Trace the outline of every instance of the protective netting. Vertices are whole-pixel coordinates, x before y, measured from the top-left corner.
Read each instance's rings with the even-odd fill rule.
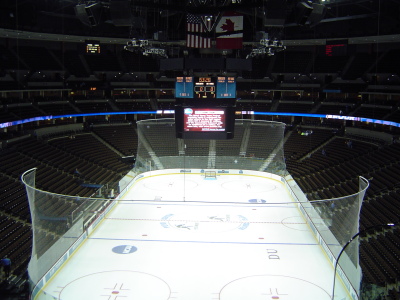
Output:
[[[184,140],[175,138],[175,125],[173,119],[143,120],[137,123],[139,140],[136,164],[134,170],[121,180],[119,194],[131,187],[134,177],[138,178],[147,171],[178,169],[181,173],[190,172],[193,168],[198,172],[216,170],[217,174],[226,170],[235,170],[239,173],[243,170],[261,171],[272,174],[285,184],[293,199],[294,203],[299,209],[333,264],[342,248],[358,231],[361,204],[369,182],[361,176],[359,182],[359,192],[342,198],[314,201],[309,201],[286,170],[283,152],[284,124],[276,122],[244,120],[238,120],[235,124],[235,137],[230,140]],[[32,218],[33,238],[32,256],[28,268],[29,276],[34,288],[32,294],[37,294],[56,271],[87,236],[88,232],[87,228],[100,220],[116,202],[129,200],[90,198],[56,194],[35,189],[35,176],[36,170],[32,169],[23,174],[22,179],[26,186]],[[345,282],[349,282],[349,289],[358,293],[361,275],[358,260],[358,242],[356,241],[347,247],[340,260],[339,267]]]
[[[369,184],[365,178],[359,176],[359,189],[357,193],[339,198],[310,201],[301,202],[301,206],[312,230],[320,240],[319,241],[326,251],[330,260],[334,264],[343,247],[351,240],[353,236],[359,232],[359,221],[362,202]],[[359,263],[359,245],[358,240],[354,240],[350,245],[346,247],[345,252],[341,254],[341,258],[338,264],[339,275],[347,275],[341,279],[354,288],[354,292],[358,292],[360,288],[361,276],[361,271]]]
[[[145,120],[137,122],[138,136],[139,138],[135,169],[139,173],[146,171],[176,168],[188,168],[237,169],[262,171],[280,175],[286,175],[286,167],[284,159],[283,142],[285,124],[280,122],[247,120],[236,120],[234,138],[227,140],[188,140],[175,138],[175,119],[159,119],[155,120]]]
[[[35,182],[36,169],[31,169],[23,174],[22,180],[25,185],[28,197],[31,215],[33,232],[33,244],[31,258],[28,268],[29,277],[33,284],[37,284],[44,275],[51,277],[53,274],[47,272],[57,263],[61,265],[66,260],[62,257],[78,240],[83,238],[87,224],[89,224],[95,220],[100,212],[110,203],[109,199],[86,198],[77,196],[72,196],[56,194],[36,189]]]

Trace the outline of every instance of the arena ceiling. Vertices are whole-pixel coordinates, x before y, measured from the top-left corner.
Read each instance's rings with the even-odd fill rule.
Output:
[[[244,42],[257,42],[257,32],[266,32],[271,36],[284,40],[327,39],[393,35],[400,34],[400,0],[316,0],[312,1],[290,0],[106,0],[85,1],[72,0],[2,0],[0,4],[0,28],[4,29],[61,35],[104,37],[125,39],[136,38],[154,39],[157,32],[157,39],[165,42],[176,43],[185,39],[186,14],[209,15],[216,19],[226,11],[234,11],[244,15]],[[315,6],[313,19],[304,22],[304,16],[307,12],[307,6]]]

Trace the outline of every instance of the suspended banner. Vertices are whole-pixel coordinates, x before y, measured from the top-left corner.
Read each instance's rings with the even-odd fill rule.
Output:
[[[216,27],[216,47],[219,49],[241,49],[243,41],[243,16],[235,12],[226,12],[221,18],[218,23]]]
[[[187,31],[186,38],[186,46],[192,48],[211,48],[211,37],[208,36],[207,26],[205,26],[201,17],[197,15],[189,14],[187,16],[187,20],[186,27]]]

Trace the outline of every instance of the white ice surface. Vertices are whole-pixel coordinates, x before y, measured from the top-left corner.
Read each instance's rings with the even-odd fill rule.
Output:
[[[205,180],[199,175],[163,175],[141,180],[131,188],[125,199],[116,205],[90,236],[47,285],[37,299],[52,299],[48,296],[64,300],[99,299],[119,300],[124,299],[147,300],[265,300],[269,299],[294,300],[310,299],[315,300],[329,300],[332,292],[333,269],[283,185],[279,181],[252,176],[239,175],[219,176],[217,180]],[[345,292],[335,290],[335,299],[350,299]]]

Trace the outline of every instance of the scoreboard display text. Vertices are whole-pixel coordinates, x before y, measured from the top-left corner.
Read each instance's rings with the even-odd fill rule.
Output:
[[[193,97],[194,86],[193,77],[178,77],[176,78],[175,89],[175,98],[187,98],[192,99]]]
[[[195,82],[194,91],[194,98],[204,98],[208,99],[212,98],[216,98],[216,91],[215,78],[209,77],[198,77]]]
[[[175,113],[176,137],[186,139],[213,139],[217,140],[230,139],[234,138],[235,116],[235,107],[187,107],[177,106],[175,109]]]
[[[175,87],[175,98],[202,99],[211,99],[215,98],[220,99],[227,98],[231,99],[236,97],[236,82],[234,77],[177,77]]]
[[[235,77],[217,77],[217,98],[236,98],[236,84]]]
[[[85,42],[86,49],[85,50],[86,54],[91,54],[91,55],[95,54],[100,54],[101,52],[100,42],[99,41],[87,40]]]
[[[225,131],[225,110],[221,109],[204,109],[188,108],[184,108],[184,131],[188,132],[189,131]]]
[[[346,40],[334,40],[332,41],[327,41],[325,47],[325,55],[328,56],[347,56],[347,51],[348,41]]]

